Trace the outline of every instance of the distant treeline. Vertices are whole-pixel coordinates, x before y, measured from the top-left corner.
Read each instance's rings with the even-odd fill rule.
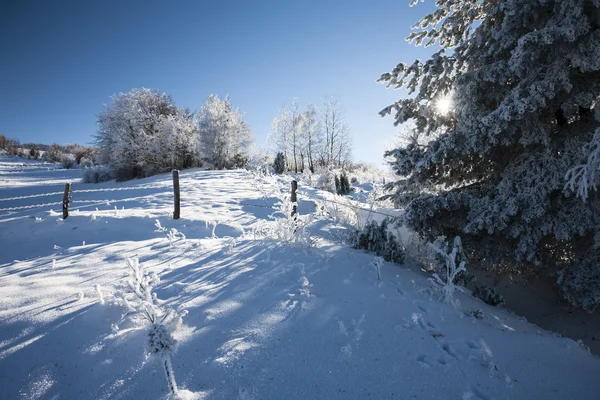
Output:
[[[23,157],[30,159],[38,159],[49,162],[61,163],[66,168],[71,168],[76,165],[89,166],[93,165],[96,160],[96,152],[94,148],[77,144],[61,145],[54,143],[50,145],[37,143],[27,143],[21,144],[18,139],[8,138],[4,135],[0,135],[0,149],[10,154]]]

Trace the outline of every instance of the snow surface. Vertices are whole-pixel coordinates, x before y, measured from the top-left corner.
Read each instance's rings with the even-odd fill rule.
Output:
[[[464,294],[458,294],[459,308],[442,302],[440,292],[424,275],[383,262],[380,282],[373,266],[374,255],[346,247],[342,240],[345,228],[319,216],[310,229],[317,243],[309,250],[253,235],[252,228],[266,222],[273,211],[272,182],[243,171],[209,171],[193,170],[181,171],[182,219],[172,221],[172,186],[170,174],[123,183],[78,184],[81,172],[0,156],[0,399],[141,399],[168,398],[168,389],[161,363],[145,356],[146,330],[113,328],[124,312],[112,302],[127,271],[125,259],[133,256],[161,278],[155,293],[171,308],[189,310],[177,335],[180,347],[171,360],[182,398],[223,399],[600,399],[600,360],[571,339],[561,338],[542,330],[502,309],[494,308]],[[60,214],[60,203],[65,182],[73,180],[71,216],[63,221]],[[156,218],[167,229],[175,228],[187,237],[170,244],[154,226]],[[307,200],[299,204],[300,213],[315,210]],[[287,191],[288,183],[280,180],[278,190]],[[316,195],[319,191],[303,188]]]

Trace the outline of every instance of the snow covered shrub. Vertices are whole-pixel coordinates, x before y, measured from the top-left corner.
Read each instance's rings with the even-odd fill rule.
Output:
[[[334,172],[328,169],[325,169],[317,172],[321,174],[317,180],[316,185],[317,188],[328,191],[332,193],[337,193],[335,184],[335,180],[336,176]]]
[[[61,155],[65,152],[63,148],[63,147],[55,143],[54,143],[44,152],[43,156],[43,160],[48,162],[57,163],[61,161]]]
[[[495,290],[484,285],[475,285],[472,291],[473,296],[479,298],[487,304],[494,306],[496,306],[504,304],[504,299],[502,295],[498,294]]]
[[[119,324],[127,320],[131,320],[142,328],[147,328],[147,354],[159,358],[163,364],[169,387],[172,396],[177,396],[177,390],[171,358],[177,348],[177,342],[172,334],[182,325],[182,319],[187,313],[186,311],[178,312],[171,308],[162,306],[155,293],[152,292],[153,286],[160,281],[156,274],[147,272],[137,257],[125,259],[129,270],[129,277],[126,282],[128,290],[117,296],[117,303],[123,306],[127,311],[115,327],[117,329]]]
[[[396,65],[392,71],[381,76],[380,80],[395,88],[407,88],[409,96],[381,110],[381,115],[394,114],[396,125],[407,123],[414,127],[409,142],[386,153],[399,179],[388,188],[396,190],[392,197],[399,208],[405,208],[407,225],[428,241],[440,236],[461,236],[469,257],[485,268],[501,272],[557,274],[558,270],[565,270],[560,284],[572,304],[594,307],[594,282],[583,282],[596,276],[585,261],[600,258],[600,249],[592,246],[600,223],[600,193],[592,190],[600,181],[597,161],[600,121],[596,116],[600,94],[600,2],[588,0],[499,0],[495,1],[437,1],[436,10],[422,19],[407,39],[418,44],[441,46],[427,61]]]
[[[356,230],[352,232],[349,237],[350,244],[355,248],[374,252],[386,261],[400,264],[404,263],[405,257],[404,249],[396,236],[389,231],[388,227],[392,221],[386,217],[380,224],[375,221],[368,222],[362,230]]]
[[[81,145],[75,144],[70,144],[65,147],[65,151],[74,155],[76,160],[77,164],[83,165],[81,160],[85,159],[89,160],[93,164],[95,160],[95,149],[91,147],[85,147]]]
[[[347,171],[350,177],[350,181],[357,184],[372,183],[381,183],[385,181],[386,176],[393,176],[390,172],[382,170],[375,165],[361,162],[357,162],[349,165]]]
[[[63,168],[69,169],[74,167],[76,164],[76,160],[74,155],[69,153],[63,153],[60,157],[60,161]]]
[[[257,172],[262,174],[266,174],[269,170],[271,166],[270,157],[267,151],[259,146],[253,145],[250,149],[246,166],[246,170]]]
[[[246,165],[248,161],[248,156],[243,155],[239,153],[235,155],[234,156],[232,162],[234,167],[239,168],[244,168]]]
[[[296,214],[292,215],[293,208],[298,204],[292,203],[288,196],[283,195],[279,195],[279,201],[274,205],[275,211],[268,217],[273,220],[258,225],[253,228],[254,237],[268,237],[288,244],[307,248],[312,246],[315,242],[311,237],[308,229],[314,219],[314,214],[304,215]]]
[[[277,154],[273,164],[273,168],[275,173],[278,174],[282,174],[285,172],[286,166],[286,162],[284,154],[281,152],[277,153]]]
[[[311,214],[304,216],[298,214],[292,215],[292,212],[297,203],[292,203],[290,199],[286,196],[281,196],[278,202],[274,206],[278,210],[270,216],[275,219],[270,235],[270,236],[277,240],[290,244],[297,245],[303,247],[308,247],[312,246],[313,242],[310,236],[308,229],[314,218]]]
[[[91,159],[84,157],[83,156],[80,160],[79,164],[83,167],[85,168],[89,168],[93,166],[93,162]]]
[[[92,166],[83,170],[83,174],[82,179],[83,183],[99,183],[109,181],[114,179],[114,175],[112,171],[108,168],[103,166]]]

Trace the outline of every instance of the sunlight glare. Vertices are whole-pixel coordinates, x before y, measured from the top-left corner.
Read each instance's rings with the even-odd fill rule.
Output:
[[[450,95],[446,95],[437,99],[435,102],[435,107],[437,112],[442,115],[446,115],[453,110],[453,103],[452,99]]]

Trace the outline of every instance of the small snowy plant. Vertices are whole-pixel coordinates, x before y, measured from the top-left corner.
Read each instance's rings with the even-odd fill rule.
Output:
[[[170,230],[165,227],[163,227],[158,219],[156,219],[154,224],[156,228],[155,232],[160,232],[164,234],[166,238],[169,242],[169,248],[173,248],[175,242],[179,240],[185,240],[186,236],[175,228],[171,228]]]
[[[104,296],[103,295],[101,286],[98,284],[96,284],[95,287],[95,289],[97,293],[99,300],[99,302],[101,305],[105,304]]]
[[[452,249],[449,253],[447,247],[443,240],[437,240],[429,244],[430,248],[436,253],[441,256],[446,268],[445,270],[446,274],[444,281],[436,273],[434,276],[436,280],[442,287],[443,296],[445,301],[456,306],[458,305],[458,301],[454,297],[454,293],[455,289],[463,290],[461,287],[456,285],[457,278],[460,273],[466,273],[466,263],[461,240],[459,236],[456,236],[453,243]]]
[[[232,237],[227,237],[224,245],[226,254],[232,254],[236,245],[237,245],[237,239]]]
[[[377,277],[378,281],[381,281],[381,266],[382,266],[384,261],[383,257],[377,256],[376,256],[371,263],[375,268],[377,273]]]
[[[171,362],[171,358],[177,348],[177,341],[172,334],[182,325],[182,318],[188,313],[184,311],[178,312],[176,310],[161,305],[159,300],[152,291],[154,285],[160,281],[159,277],[154,273],[147,272],[137,257],[126,259],[130,275],[126,282],[128,290],[120,296],[120,304],[128,310],[118,323],[128,320],[138,323],[141,328],[147,328],[147,349],[148,355],[159,358],[164,366],[166,376],[172,398],[177,398],[178,391]]]
[[[308,227],[312,222],[314,217],[312,215],[304,216],[300,216],[297,211],[297,203],[292,203],[290,199],[286,196],[280,196],[279,202],[275,203],[276,211],[270,216],[275,219],[274,224],[271,225],[270,236],[276,239],[290,244],[294,244],[303,247],[308,247],[312,246],[313,242],[308,231]],[[296,212],[292,215],[294,208],[296,208]],[[277,219],[276,215],[282,216]]]

